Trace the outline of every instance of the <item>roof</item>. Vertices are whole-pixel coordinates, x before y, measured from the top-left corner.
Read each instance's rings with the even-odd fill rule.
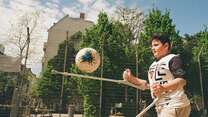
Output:
[[[48,30],[52,29],[52,28],[58,24],[60,22],[67,18],[69,18],[73,20],[82,20],[84,19],[78,18],[73,18],[68,16],[70,15],[67,15],[65,16],[56,23],[53,23],[55,24],[51,26]],[[84,20],[86,22],[93,23],[93,22],[88,20]]]
[[[22,59],[18,57],[13,57],[4,55],[0,55],[0,71],[5,72],[20,72],[21,68],[20,70],[21,66],[21,61]]]

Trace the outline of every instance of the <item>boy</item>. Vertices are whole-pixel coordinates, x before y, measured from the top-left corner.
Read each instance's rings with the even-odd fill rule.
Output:
[[[149,84],[144,80],[137,78],[132,74],[130,69],[126,69],[123,73],[123,79],[131,83],[142,86],[146,89],[150,88],[151,92],[152,98],[159,97],[159,101],[155,104],[158,117],[189,117],[190,111],[191,111],[190,102],[187,97],[185,93],[183,88],[186,84],[186,80],[184,79],[184,75],[185,73],[182,67],[182,62],[179,56],[172,54],[170,54],[171,45],[170,44],[170,40],[167,36],[163,35],[153,34],[151,40],[151,46],[152,52],[156,60],[151,64],[149,68],[148,75]]]

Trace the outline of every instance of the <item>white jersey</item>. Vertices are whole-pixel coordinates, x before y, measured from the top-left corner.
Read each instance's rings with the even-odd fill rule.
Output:
[[[162,58],[158,61],[153,62],[149,68],[148,74],[148,78],[149,80],[150,86],[154,83],[158,83],[162,84],[167,83],[175,78],[173,74],[170,69],[169,63],[173,57],[175,57],[178,55],[170,54]],[[160,99],[157,103],[156,106],[168,107],[179,108],[184,107],[190,104],[190,103],[185,93],[183,88],[179,88],[175,90],[165,94],[165,96]],[[152,89],[151,90],[150,88],[151,92],[153,99],[154,97],[152,93]]]

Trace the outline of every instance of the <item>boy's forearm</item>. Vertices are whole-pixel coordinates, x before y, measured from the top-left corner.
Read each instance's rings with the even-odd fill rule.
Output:
[[[163,84],[163,86],[165,90],[165,92],[171,92],[176,90],[176,89],[184,87],[186,84],[186,80],[185,80],[182,78],[177,78],[173,80],[172,81],[165,84]]]
[[[142,79],[136,77],[132,77],[130,82],[134,84],[139,86],[139,85],[144,87],[145,89],[149,89],[149,85],[146,80],[142,80]]]

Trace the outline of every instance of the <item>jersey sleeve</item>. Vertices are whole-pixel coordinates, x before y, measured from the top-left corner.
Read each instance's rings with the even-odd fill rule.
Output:
[[[170,70],[175,78],[180,77],[180,78],[184,78],[185,72],[184,67],[183,69],[183,64],[181,58],[178,56],[173,57],[170,61],[169,64],[169,66]]]

